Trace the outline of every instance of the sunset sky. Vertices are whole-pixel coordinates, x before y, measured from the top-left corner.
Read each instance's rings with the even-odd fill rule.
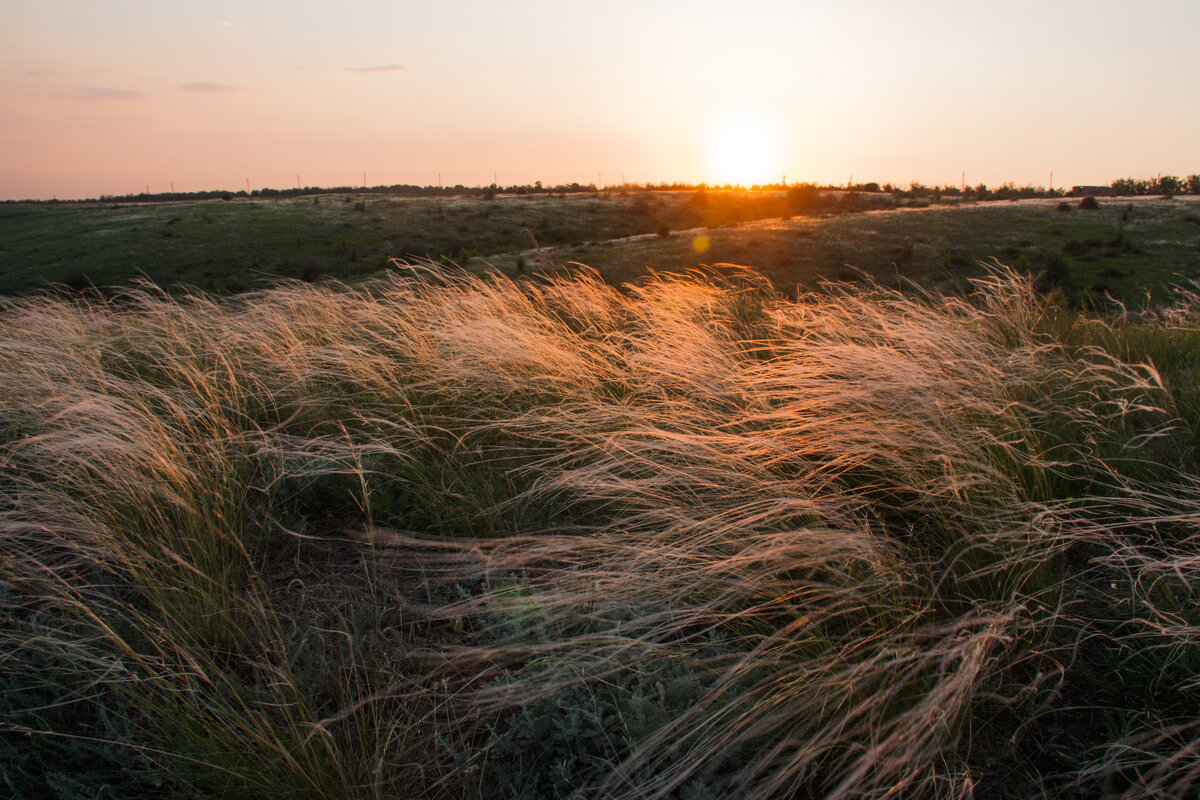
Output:
[[[471,2],[183,0],[0,0],[0,199],[90,197],[151,191],[287,187],[362,184],[437,183],[470,185],[559,182],[776,181],[936,183],[1034,184],[1107,183],[1118,177],[1200,173],[1200,63],[1194,50],[1200,19],[1198,0],[942,2],[725,1]]]

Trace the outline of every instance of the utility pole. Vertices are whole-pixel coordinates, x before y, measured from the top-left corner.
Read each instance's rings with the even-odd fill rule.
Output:
[[[442,187],[442,176],[439,170],[438,175],[438,186],[440,190]]]
[[[175,191],[175,189],[173,181],[169,184],[171,185],[171,191],[173,195]]]
[[[249,194],[250,192],[250,185],[249,180],[250,179],[246,178],[246,193]]]
[[[297,185],[297,187],[298,191],[301,187],[300,182],[300,176],[298,173],[296,177]]]
[[[962,172],[962,173],[960,190],[964,192],[965,192],[965,171]]]
[[[365,190],[367,183],[365,170],[363,173],[363,187]]]
[[[1050,171],[1049,185],[1048,189],[1053,192],[1053,171]]]

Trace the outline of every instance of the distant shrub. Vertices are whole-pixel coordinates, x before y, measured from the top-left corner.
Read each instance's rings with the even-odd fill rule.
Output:
[[[80,294],[96,291],[96,286],[91,276],[84,270],[76,269],[65,275],[57,285],[68,293],[73,294]]]
[[[840,208],[845,211],[859,211],[863,209],[863,202],[860,194],[856,191],[849,191],[841,196],[839,203]]]
[[[842,283],[853,283],[867,280],[867,275],[859,268],[850,264],[844,264],[836,273],[836,281]]]
[[[1099,204],[1094,196],[1088,195],[1081,199],[1078,205],[1079,209],[1094,210],[1099,208]]]
[[[1104,242],[1100,242],[1101,246],[1107,246],[1112,252],[1128,252],[1132,250],[1132,241],[1123,224],[1119,224],[1112,237]]]
[[[1047,253],[1045,267],[1034,280],[1034,289],[1040,292],[1048,292],[1056,288],[1065,287],[1069,282],[1070,277],[1069,264],[1064,254],[1058,250]]]
[[[793,210],[798,212],[811,211],[819,206],[821,198],[821,191],[816,185],[809,183],[801,183],[789,188],[787,192],[787,200]]]
[[[655,230],[658,236],[665,239],[670,237],[671,233],[671,227],[668,221],[664,219],[658,222]]]
[[[1060,212],[1067,212],[1071,210],[1071,206],[1069,202],[1064,200],[1056,203],[1056,210]]]

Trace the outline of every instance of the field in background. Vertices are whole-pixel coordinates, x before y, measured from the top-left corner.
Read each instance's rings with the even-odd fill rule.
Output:
[[[224,299],[143,292],[3,300],[0,319],[0,743],[4,788],[12,797],[278,797],[677,798],[1185,798],[1200,788],[1200,376],[1200,298],[1184,294],[1148,313],[1100,319],[1045,300],[1025,277],[1000,270],[946,298],[859,282],[790,300],[755,273],[650,280],[619,292],[594,272],[520,281],[418,266],[357,287],[300,284]],[[1036,236],[1101,236],[1120,214],[1016,207]],[[920,220],[988,221],[988,208],[841,217],[812,225],[879,226]],[[1169,206],[1135,206],[1125,225],[1137,242]],[[794,236],[790,224],[767,223],[761,236]],[[884,256],[897,243],[860,228]],[[914,257],[935,244],[912,238]]]
[[[0,205],[0,255],[6,267],[0,287],[3,293],[26,291],[50,281],[81,287],[89,282],[102,287],[128,283],[141,275],[162,286],[180,283],[211,291],[242,291],[283,279],[356,278],[380,272],[394,259],[437,259],[447,263],[530,248],[536,243],[548,246],[611,239],[671,227],[734,223],[784,213],[782,194],[720,196],[702,207],[692,203],[692,193],[658,193],[651,195],[597,195],[591,194],[434,198],[399,198],[381,195],[328,195],[292,199],[211,201],[193,203],[40,205],[32,204]]]
[[[142,277],[162,286],[185,285],[216,292],[241,292],[285,279],[358,281],[381,273],[393,259],[431,259],[481,272],[495,268],[513,276],[571,262],[587,263],[614,285],[641,277],[649,270],[674,271],[702,264],[732,263],[755,266],[783,289],[815,286],[820,279],[851,279],[860,271],[893,282],[899,274],[927,286],[952,286],[980,273],[977,262],[995,260],[1021,271],[1050,277],[1044,289],[1061,288],[1074,303],[1105,304],[1107,295],[1136,307],[1165,284],[1200,276],[1200,199],[1101,198],[1098,210],[1082,210],[1073,199],[1059,212],[1056,200],[999,201],[864,212],[847,209],[892,203],[889,195],[831,196],[822,215],[805,215],[784,194],[710,191],[480,198],[401,198],[365,195],[127,205],[0,205],[0,293],[24,293],[53,282],[75,288],[120,286]]]

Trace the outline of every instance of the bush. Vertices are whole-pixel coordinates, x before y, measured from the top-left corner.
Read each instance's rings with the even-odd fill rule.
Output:
[[[1099,209],[1099,204],[1096,198],[1092,195],[1088,195],[1079,200],[1078,206],[1080,209],[1091,210]]]
[[[1057,288],[1064,288],[1069,284],[1070,274],[1068,261],[1061,251],[1052,251],[1046,255],[1044,268],[1034,280],[1034,287],[1037,291],[1045,293]]]
[[[660,238],[669,238],[671,234],[671,228],[670,224],[667,220],[663,219],[658,221],[655,231]]]
[[[787,188],[787,199],[793,211],[802,213],[814,211],[822,205],[821,189],[812,183],[802,183]]]
[[[1066,212],[1071,210],[1071,206],[1066,200],[1056,203],[1056,210],[1060,212]]]

